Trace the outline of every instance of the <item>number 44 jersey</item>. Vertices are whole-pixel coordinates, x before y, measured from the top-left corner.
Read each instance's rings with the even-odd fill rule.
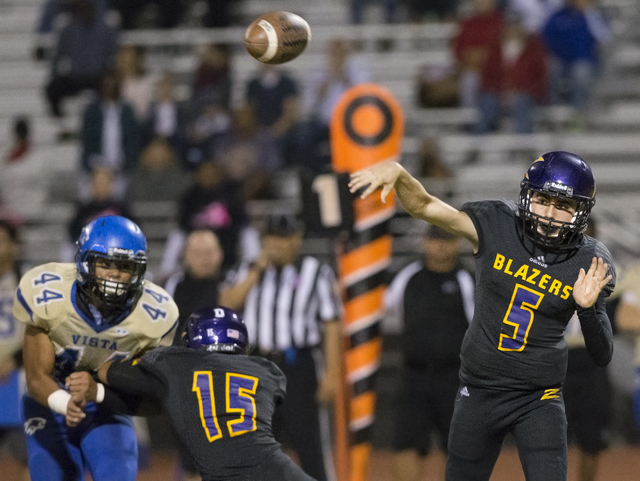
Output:
[[[594,257],[602,257],[614,279],[599,294],[606,297],[614,290],[615,274],[610,253],[602,243],[585,235],[576,248],[566,253],[561,253],[534,248],[532,241],[521,233],[514,204],[501,201],[482,201],[464,204],[461,209],[472,219],[479,236],[479,249],[476,255],[476,300],[474,317],[465,336],[461,350],[461,380],[469,384],[487,388],[532,390],[560,387],[565,377],[567,364],[567,348],[564,338],[565,328],[577,308],[572,292],[581,268],[588,271]]]
[[[177,325],[178,308],[168,294],[161,288],[149,282],[145,282],[142,295],[130,314],[117,324],[97,324],[80,310],[76,303],[76,264],[49,263],[37,267],[27,272],[21,280],[15,296],[13,311],[15,317],[21,322],[38,327],[47,332],[53,344],[56,355],[53,377],[61,384],[72,371],[96,371],[106,360],[123,360],[160,345],[170,345]]]

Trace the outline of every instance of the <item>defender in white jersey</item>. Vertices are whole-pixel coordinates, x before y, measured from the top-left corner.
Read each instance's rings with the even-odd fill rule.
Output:
[[[128,219],[118,216],[105,216],[97,219],[84,228],[78,242],[76,264],[49,263],[30,270],[21,280],[15,296],[14,316],[27,325],[24,342],[24,356],[28,393],[24,398],[29,466],[32,480],[83,480],[85,471],[90,470],[94,481],[134,481],[137,473],[137,444],[130,416],[115,413],[99,404],[110,391],[101,393],[98,403],[88,403],[83,420],[77,427],[66,426],[65,421],[70,395],[64,388],[66,377],[74,371],[95,372],[106,361],[138,357],[151,348],[170,345],[177,325],[178,310],[172,299],[162,288],[144,280],[146,268],[146,240],[139,227]]]

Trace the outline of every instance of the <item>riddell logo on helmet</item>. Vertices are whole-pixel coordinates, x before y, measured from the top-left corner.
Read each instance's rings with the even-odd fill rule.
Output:
[[[563,193],[569,197],[573,196],[573,187],[564,185],[564,184],[551,181],[546,181],[543,188],[546,191],[552,191],[559,192]]]
[[[109,248],[108,252],[110,256],[122,256],[133,257],[134,253],[133,254],[133,250],[117,247],[111,247],[113,248]]]

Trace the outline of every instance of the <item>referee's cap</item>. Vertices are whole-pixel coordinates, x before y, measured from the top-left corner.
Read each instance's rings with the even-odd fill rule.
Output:
[[[302,223],[298,220],[296,216],[292,214],[273,214],[267,218],[264,230],[264,235],[271,235],[285,237],[291,236],[295,234],[302,233],[303,229]]]

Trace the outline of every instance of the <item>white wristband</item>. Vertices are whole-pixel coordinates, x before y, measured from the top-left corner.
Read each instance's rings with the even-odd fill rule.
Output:
[[[47,400],[49,406],[51,410],[59,414],[63,415],[67,415],[67,408],[68,402],[71,396],[68,392],[62,389],[59,389],[50,394]]]
[[[103,402],[105,395],[105,386],[101,383],[97,383],[97,387],[96,398],[95,403],[99,403]]]

